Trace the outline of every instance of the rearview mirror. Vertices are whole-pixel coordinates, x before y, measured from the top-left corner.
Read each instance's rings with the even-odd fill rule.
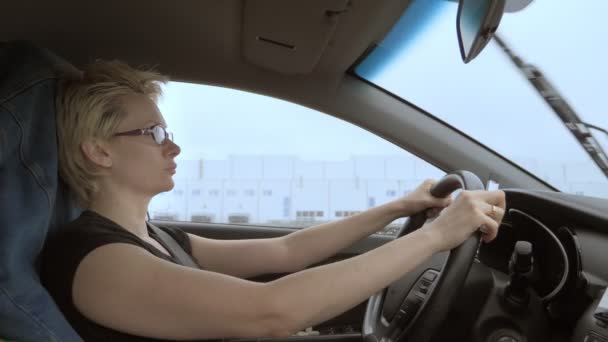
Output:
[[[483,49],[491,39],[497,29],[503,14],[505,7],[505,0],[460,0],[458,9],[457,20],[457,28],[458,38],[461,56],[464,63],[468,63],[476,57]]]

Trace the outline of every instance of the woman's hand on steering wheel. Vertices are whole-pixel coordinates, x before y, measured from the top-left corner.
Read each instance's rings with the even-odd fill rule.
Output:
[[[459,245],[478,229],[482,232],[482,238],[484,242],[488,242],[494,239],[498,232],[498,228],[505,212],[505,192],[498,190],[496,191],[462,191],[454,201],[446,208],[441,213],[434,221],[428,223],[421,228],[430,233],[438,244],[438,250],[443,251],[450,250]]]
[[[401,211],[403,217],[412,215],[419,212],[426,211],[428,219],[429,218],[437,216],[442,209],[450,205],[452,197],[448,196],[442,198],[434,197],[431,193],[431,189],[438,181],[427,179],[416,188],[416,189],[400,199],[403,209]]]

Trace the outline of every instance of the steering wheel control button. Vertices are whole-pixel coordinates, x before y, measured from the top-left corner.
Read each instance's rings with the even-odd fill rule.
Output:
[[[429,270],[425,272],[422,278],[430,282],[434,282],[438,275],[436,271]]]
[[[414,287],[414,293],[423,299],[424,299],[429,292],[432,285],[437,278],[438,274],[435,270],[427,270],[422,276],[416,283]]]
[[[416,314],[422,303],[422,300],[416,296],[409,295],[405,300],[400,308],[399,312],[397,313],[396,318],[397,322],[403,325],[407,325]]]

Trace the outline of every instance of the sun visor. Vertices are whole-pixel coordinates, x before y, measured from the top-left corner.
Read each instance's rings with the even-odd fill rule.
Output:
[[[341,18],[347,11],[349,0],[317,0],[295,1],[273,0],[247,0],[244,5],[243,16],[242,47],[244,57],[248,62],[264,68],[287,74],[308,74],[314,69],[332,38],[335,29]]]

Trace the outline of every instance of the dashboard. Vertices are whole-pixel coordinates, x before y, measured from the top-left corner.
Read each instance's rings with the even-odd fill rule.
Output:
[[[584,342],[583,341],[608,341],[608,269],[606,265],[608,259],[608,200],[553,192],[506,189],[508,207],[497,237],[492,242],[481,244],[477,257],[479,264],[491,271],[494,289],[487,303],[482,310],[476,325],[481,333],[474,341],[484,341],[492,334],[483,334],[484,329],[494,327],[495,317],[502,317],[504,324],[499,324],[500,329],[489,329],[514,337],[516,342],[523,336],[536,336],[533,340]],[[531,301],[528,308],[532,310],[518,312],[505,310],[502,304],[505,294],[504,290],[514,278],[509,264],[518,241],[526,241],[532,245],[533,269],[527,276],[529,280],[529,289],[538,302]],[[601,298],[606,298],[604,307],[600,304]]]
[[[579,252],[572,241],[576,241],[576,237],[570,229],[564,226],[560,227],[555,233],[545,224],[530,214],[518,209],[509,209],[496,239],[487,244],[482,244],[478,256],[480,261],[496,270],[506,274],[510,273],[508,266],[517,241],[526,241],[532,243],[533,265],[533,271],[530,279],[532,288],[541,299],[546,302],[556,297],[564,288],[568,279],[569,272],[580,272],[580,264],[571,265],[568,256],[572,255],[579,260]]]

